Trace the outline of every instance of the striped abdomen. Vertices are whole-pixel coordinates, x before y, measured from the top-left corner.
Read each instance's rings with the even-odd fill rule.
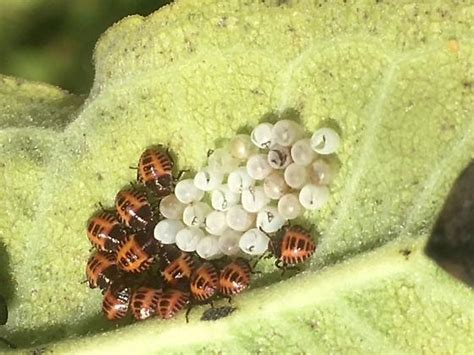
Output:
[[[92,245],[99,251],[114,252],[120,242],[125,236],[125,231],[113,212],[104,211],[89,219],[87,230],[87,235]]]
[[[181,252],[178,257],[173,260],[167,265],[166,265],[162,271],[164,281],[170,285],[174,286],[180,281],[184,279],[189,279],[192,274],[194,266],[194,262],[191,255],[189,253]]]
[[[138,234],[133,234],[125,238],[125,239],[117,249],[117,264],[119,268],[127,272],[134,273],[138,273],[147,270],[153,262],[156,254],[156,242],[153,237],[148,236],[143,233]]]
[[[155,191],[159,197],[167,196],[172,190],[173,179],[172,175],[172,171],[174,163],[168,153],[161,147],[153,147],[145,150],[142,154],[139,160],[137,175],[137,180]]]
[[[157,309],[158,303],[162,294],[162,290],[148,287],[140,287],[133,293],[131,301],[131,310],[134,317],[138,320],[144,320],[151,317],[155,314]]]
[[[137,230],[145,229],[152,220],[152,210],[145,193],[137,189],[132,187],[121,190],[117,195],[115,201],[116,209],[121,222],[127,226]]]
[[[189,293],[184,292],[180,290],[174,289],[165,290],[160,298],[157,309],[157,312],[160,317],[164,319],[169,319],[176,315],[180,311],[189,303]]]
[[[118,269],[117,271],[115,256],[111,254],[100,252],[95,252],[89,259],[86,268],[86,277],[90,288],[98,288],[103,289],[107,288],[110,283],[118,276]]]
[[[205,263],[199,267],[193,274],[190,281],[190,290],[193,297],[197,300],[201,301],[205,301],[211,298],[216,292],[219,285],[219,279],[218,274],[216,270],[212,264],[208,263]]]
[[[275,249],[279,250],[279,255],[274,255],[285,265],[294,265],[302,263],[312,256],[315,251],[316,246],[308,231],[299,226],[288,227],[279,241],[280,247]]]
[[[219,292],[225,296],[229,296],[240,293],[246,288],[247,288],[250,282],[250,267],[247,261],[240,258],[233,261],[228,264],[221,270],[219,278]]]
[[[129,287],[122,285],[110,285],[104,295],[102,310],[106,318],[110,320],[117,320],[122,318],[126,316],[129,308],[131,294],[131,290]]]

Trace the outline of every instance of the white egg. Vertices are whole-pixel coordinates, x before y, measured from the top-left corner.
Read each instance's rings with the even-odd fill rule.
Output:
[[[204,232],[200,228],[190,227],[179,230],[176,236],[176,244],[181,251],[190,252],[194,252],[198,243],[204,236]]]
[[[209,169],[218,172],[222,174],[227,174],[236,169],[239,164],[239,160],[232,156],[230,152],[223,148],[219,148],[212,152],[208,159],[208,165]]]
[[[196,247],[196,253],[202,258],[208,260],[217,259],[223,255],[219,248],[218,243],[218,237],[214,236],[206,235],[199,241]]]
[[[229,229],[228,229],[218,238],[218,245],[221,252],[226,255],[231,256],[239,255],[240,251],[239,243],[242,233]]]
[[[257,148],[253,144],[249,135],[242,134],[238,134],[230,141],[229,145],[229,149],[232,156],[240,160],[245,160],[249,158],[253,154],[257,153]]]
[[[181,221],[177,220],[172,220],[166,219],[157,223],[154,229],[154,238],[164,244],[174,244],[175,242],[177,233],[185,227]]]
[[[254,185],[255,181],[249,175],[245,167],[240,167],[229,174],[227,181],[227,185],[230,190],[235,193],[241,193],[243,189],[247,188]]]
[[[340,138],[336,131],[332,129],[328,128],[322,128],[315,131],[311,138],[311,144],[312,148],[316,153],[324,155],[335,153],[339,148],[341,143]]]
[[[288,120],[281,120],[276,122],[273,128],[272,132],[273,142],[282,146],[287,147],[291,146],[295,142],[303,136],[304,132],[303,128],[299,124],[294,121]]]
[[[236,205],[229,208],[227,212],[226,219],[228,225],[232,230],[243,232],[247,230],[252,226],[255,221],[255,214],[250,213],[243,209],[242,205]]]
[[[305,209],[309,210],[313,210],[322,208],[327,202],[329,198],[330,194],[329,190],[327,186],[321,186],[310,184],[306,184],[301,190],[299,194],[299,200],[301,204]]]
[[[310,139],[301,139],[294,143],[294,144],[291,148],[291,155],[292,159],[295,163],[300,165],[307,166],[315,159],[316,155],[312,148]]]
[[[165,218],[170,219],[181,219],[184,209],[187,206],[178,200],[174,194],[171,194],[164,197],[161,201],[159,207],[160,212]]]
[[[296,218],[303,214],[304,210],[302,205],[300,204],[298,195],[295,193],[291,193],[283,195],[278,202],[278,210],[283,219],[291,220]]]
[[[256,219],[256,224],[257,228],[262,230],[267,233],[273,233],[281,229],[281,228],[286,222],[282,215],[279,213],[277,208],[272,206],[266,206],[258,212]]]
[[[240,199],[240,194],[235,193],[230,191],[229,187],[225,185],[221,185],[218,189],[212,191],[211,196],[211,203],[212,207],[216,210],[223,211],[227,211],[231,207],[239,203]]]
[[[286,183],[284,178],[283,173],[275,171],[271,174],[265,178],[264,182],[263,187],[265,193],[270,199],[277,200],[281,198],[284,194],[288,192],[290,188]]]
[[[210,234],[220,236],[227,228],[226,214],[227,213],[220,211],[215,210],[210,212],[207,216],[205,221],[205,225],[206,231]]]
[[[252,213],[256,213],[259,211],[270,202],[270,198],[264,193],[263,187],[259,186],[252,186],[242,191],[241,202],[243,208],[248,212]]]
[[[213,170],[209,168],[204,168],[197,173],[194,178],[194,185],[199,189],[205,191],[210,191],[220,186],[223,180],[224,176],[221,172]]]
[[[319,185],[329,185],[333,181],[334,177],[334,172],[332,168],[329,163],[322,159],[317,159],[310,165],[309,170],[309,177],[312,184]]]
[[[267,235],[266,235],[257,228],[253,228],[244,233],[240,239],[239,244],[241,250],[247,254],[252,255],[261,255],[265,253],[268,249],[268,245],[270,240]]]
[[[267,155],[263,154],[258,154],[250,157],[246,165],[247,170],[248,174],[252,179],[257,180],[262,180],[271,173],[273,169],[269,166],[267,159]]]
[[[174,192],[176,197],[180,202],[184,204],[188,204],[194,201],[198,201],[202,199],[204,195],[204,191],[197,188],[194,184],[193,179],[183,179],[178,182],[175,187],[175,191]]]
[[[254,128],[251,133],[251,140],[255,146],[261,149],[269,148],[270,147],[272,143],[273,133],[272,134],[273,129],[273,125],[269,123],[261,123]]]
[[[292,163],[285,169],[284,176],[285,181],[287,185],[294,189],[299,189],[307,183],[308,179],[308,173],[306,167],[295,163]]]
[[[205,222],[206,217],[212,210],[210,206],[206,203],[198,201],[199,202],[194,202],[189,205],[184,209],[183,216],[183,221],[187,226],[192,227],[203,227]]]

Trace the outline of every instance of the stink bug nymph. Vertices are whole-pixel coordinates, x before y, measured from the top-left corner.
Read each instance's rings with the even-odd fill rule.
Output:
[[[246,260],[241,258],[237,258],[236,260],[232,261],[222,268],[220,273],[219,280],[219,291],[222,295],[227,296],[231,296],[240,293],[248,287],[250,283],[250,279],[251,269],[249,264]]]
[[[189,293],[178,289],[167,289],[162,294],[158,303],[157,312],[160,317],[164,319],[169,319],[173,317],[186,306],[189,302]]]
[[[99,251],[114,252],[119,244],[124,238],[126,233],[119,221],[114,213],[107,211],[102,211],[91,218],[88,223],[87,230],[87,235],[92,245]]]
[[[134,317],[138,320],[144,320],[154,316],[157,310],[158,303],[162,294],[162,290],[144,286],[142,286],[133,292],[131,303],[131,310]]]
[[[158,243],[149,233],[143,232],[138,232],[138,233],[127,236],[117,249],[117,264],[121,270],[131,273],[138,273],[147,270],[153,262],[156,256],[158,249]]]
[[[125,285],[121,284],[114,284],[109,285],[104,295],[102,311],[107,319],[112,320],[117,320],[122,318],[126,316],[129,308],[131,293],[131,288]]]
[[[118,215],[122,223],[135,230],[142,230],[147,228],[153,220],[153,215],[151,206],[145,193],[136,187],[128,187],[119,191],[117,195],[116,194],[115,204]]]
[[[191,277],[190,284],[190,290],[193,297],[195,299],[202,302],[206,301],[210,299],[216,294],[219,284],[219,276],[217,271],[214,266],[210,263],[206,262],[194,271]]]
[[[90,288],[96,288],[98,287],[103,290],[106,289],[117,276],[118,272],[116,265],[116,260],[114,255],[109,253],[100,252],[96,252],[91,255],[88,261],[86,268],[86,276],[88,284]]]
[[[276,257],[275,265],[280,268],[285,268],[289,266],[293,266],[304,262],[312,256],[316,249],[316,245],[309,232],[302,227],[297,225],[285,226],[277,233],[276,238],[269,242],[269,250]]]
[[[175,286],[182,281],[188,281],[190,278],[194,268],[194,260],[190,253],[183,252],[173,245],[164,245],[161,250],[160,257],[160,268],[163,279],[169,286]]]
[[[174,180],[172,170],[173,170],[174,162],[167,150],[165,150],[161,145],[152,147],[145,150],[140,157],[137,172],[137,180],[153,191],[157,197],[163,197],[170,194],[173,190]]]

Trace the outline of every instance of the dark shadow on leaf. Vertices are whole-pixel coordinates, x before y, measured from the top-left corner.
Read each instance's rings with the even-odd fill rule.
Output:
[[[474,288],[474,162],[471,162],[459,177],[452,188],[450,193],[439,216],[425,250],[426,254],[435,261],[446,271],[456,278],[464,282]]]

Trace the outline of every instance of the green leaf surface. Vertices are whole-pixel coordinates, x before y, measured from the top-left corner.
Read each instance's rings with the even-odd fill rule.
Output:
[[[107,31],[98,42],[95,53],[96,77],[90,96],[78,111],[73,97],[38,86],[16,91],[0,85],[0,114],[2,149],[0,160],[4,190],[1,198],[9,213],[0,216],[0,235],[8,253],[12,286],[9,321],[0,334],[24,346],[60,340],[47,346],[52,350],[82,352],[102,351],[179,352],[271,352],[441,352],[466,353],[473,348],[474,302],[471,289],[453,280],[424,256],[422,249],[453,181],[474,156],[473,83],[473,7],[456,1],[435,1],[423,3],[270,1],[256,2],[183,0],[146,18],[128,17]],[[179,168],[197,169],[204,164],[208,150],[263,120],[287,115],[300,120],[309,132],[325,124],[338,128],[344,141],[339,156],[341,166],[327,208],[305,215],[321,232],[317,253],[305,273],[281,282],[279,272],[265,273],[255,281],[253,289],[235,299],[238,309],[231,317],[211,325],[196,321],[202,308],[196,309],[189,325],[180,317],[168,322],[155,320],[124,327],[105,334],[91,335],[107,326],[98,316],[102,296],[81,284],[89,247],[83,226],[98,202],[111,205],[118,189],[134,178],[133,166],[144,147],[159,142],[169,145],[178,157]],[[399,250],[411,250],[407,258]]]

